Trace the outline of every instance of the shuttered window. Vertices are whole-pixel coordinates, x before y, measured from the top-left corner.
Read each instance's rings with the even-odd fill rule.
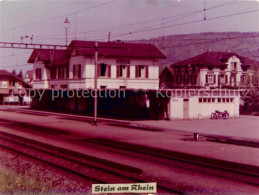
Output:
[[[106,65],[108,64],[100,63],[102,64],[98,65],[97,70],[97,76],[100,77],[100,76],[103,77],[109,77],[110,79],[111,75],[111,65]]]
[[[128,64],[127,69],[127,78],[130,78],[130,66]]]
[[[206,74],[206,84],[215,84],[216,82],[216,75],[212,74]]]
[[[136,78],[149,78],[149,67],[145,65],[140,65],[136,66],[136,73],[135,71],[136,75],[135,73]]]
[[[81,79],[81,64],[76,64],[78,65],[73,65],[73,78],[76,79]]]

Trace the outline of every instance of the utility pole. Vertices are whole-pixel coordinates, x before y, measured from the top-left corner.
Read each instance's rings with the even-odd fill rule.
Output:
[[[98,74],[97,76],[98,60],[98,42],[95,42],[95,70],[94,85],[94,125],[97,125],[97,101],[98,97],[97,92],[98,88],[97,90],[97,78]]]
[[[108,42],[110,42],[110,37],[111,33],[109,31],[108,36]]]

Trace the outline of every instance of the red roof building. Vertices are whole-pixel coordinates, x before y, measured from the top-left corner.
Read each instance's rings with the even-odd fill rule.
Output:
[[[164,54],[153,45],[149,44],[126,43],[119,41],[115,42],[98,42],[98,59],[97,76],[98,74],[97,84],[98,88],[129,88],[158,89],[159,85],[159,70],[158,61],[162,58],[166,58]],[[70,88],[74,89],[81,88],[94,88],[95,64],[95,42],[91,41],[72,41],[66,50],[57,50],[35,49],[28,60],[28,62],[34,64],[33,72],[34,72],[33,84],[34,88]]]
[[[211,52],[209,51],[204,53],[182,61],[174,64],[164,69],[160,75],[160,86],[163,88],[200,88],[209,87],[211,88],[226,87],[230,88],[247,87],[257,82],[258,78],[256,78],[251,71],[254,67],[259,67],[259,62],[254,61],[247,58],[231,52]]]
[[[0,104],[14,104],[23,103],[25,99],[24,98],[24,93],[23,96],[19,96],[19,91],[22,89],[27,89],[31,88],[31,85],[30,85],[22,80],[22,79],[11,73],[5,70],[0,70]],[[26,97],[27,99],[28,101],[28,97]]]

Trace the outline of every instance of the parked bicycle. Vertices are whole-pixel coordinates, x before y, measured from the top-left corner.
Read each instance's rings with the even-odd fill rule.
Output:
[[[211,114],[211,119],[218,119],[222,118],[225,119],[229,118],[229,114],[227,110],[223,111],[225,112],[218,111],[220,110],[215,110],[215,112]]]

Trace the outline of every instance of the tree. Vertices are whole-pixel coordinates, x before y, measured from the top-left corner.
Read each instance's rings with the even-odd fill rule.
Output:
[[[241,98],[242,99],[244,104],[240,107],[240,112],[243,113],[259,112],[259,82],[258,84],[259,78],[259,67],[252,67],[252,73],[250,81],[250,86]]]
[[[21,69],[18,75],[19,78],[23,79],[23,73]]]
[[[12,74],[16,75],[16,71],[14,70],[12,70]]]

